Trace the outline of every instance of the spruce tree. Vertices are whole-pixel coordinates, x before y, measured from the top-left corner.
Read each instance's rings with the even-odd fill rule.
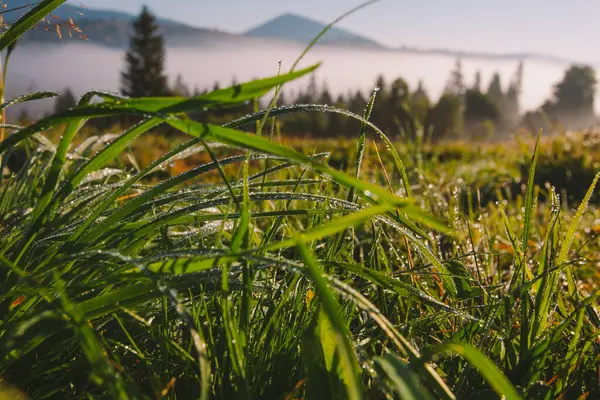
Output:
[[[481,80],[482,80],[480,71],[477,71],[475,75],[474,83],[473,86],[472,90],[473,90],[476,92],[481,92]]]
[[[431,105],[430,102],[429,97],[423,85],[423,81],[419,81],[418,84],[417,89],[412,93],[410,101],[410,108],[413,115],[422,126],[425,122],[426,117]]]
[[[520,96],[522,92],[523,76],[523,62],[520,62],[517,69],[514,77],[507,91],[506,96],[505,117],[509,123],[513,124],[517,123],[520,117]]]
[[[181,74],[178,74],[176,78],[175,82],[171,91],[174,95],[184,97],[190,97],[190,92],[188,87],[185,83]]]
[[[133,24],[133,34],[130,40],[130,47],[126,55],[126,66],[121,77],[121,93],[130,97],[161,96],[169,94],[167,77],[163,74],[165,55],[164,42],[163,38],[158,32],[158,26],[155,17],[145,5],[139,16]]]
[[[503,109],[504,103],[505,95],[502,88],[501,79],[499,73],[494,73],[494,74],[490,83],[487,90],[487,96],[496,104],[498,108]]]
[[[462,61],[459,56],[456,60],[454,69],[451,73],[451,75],[446,85],[444,92],[447,93],[452,94],[459,97],[463,96],[466,90],[463,73],[462,65]]]
[[[77,101],[75,96],[69,88],[66,88],[63,93],[56,97],[54,105],[54,112],[55,114],[66,111],[73,107],[77,106]]]

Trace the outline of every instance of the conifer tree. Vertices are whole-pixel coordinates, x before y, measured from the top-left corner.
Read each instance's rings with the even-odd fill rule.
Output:
[[[175,81],[174,85],[172,89],[173,94],[178,96],[185,97],[190,97],[190,92],[188,87],[185,83],[181,74],[178,74]]]
[[[68,88],[56,98],[54,105],[54,112],[55,114],[66,111],[73,107],[77,106],[77,101],[74,95],[71,90]]]
[[[130,40],[130,47],[126,55],[126,66],[121,76],[121,92],[125,95],[130,97],[161,96],[169,94],[168,81],[164,71],[165,50],[163,37],[159,33],[155,16],[144,6],[139,16],[133,24],[133,34]]]
[[[518,121],[520,113],[520,96],[522,91],[523,73],[523,62],[520,62],[514,76],[513,80],[510,85],[507,91],[506,96],[506,112],[505,110],[507,120],[511,123],[515,123]]]
[[[462,66],[462,61],[459,56],[456,60],[455,67],[446,85],[445,89],[445,93],[453,94],[460,97],[464,94],[466,89],[464,81]]]
[[[423,85],[423,81],[419,81],[417,88],[411,95],[410,105],[411,111],[413,115],[422,126],[425,121],[425,119],[430,107],[430,101],[427,93]]]
[[[495,73],[492,78],[488,87],[487,92],[488,97],[496,104],[498,108],[502,109],[504,104],[504,93],[502,87],[500,75],[497,73]]]
[[[479,71],[477,71],[475,75],[475,77],[472,89],[477,92],[481,92],[481,72]]]

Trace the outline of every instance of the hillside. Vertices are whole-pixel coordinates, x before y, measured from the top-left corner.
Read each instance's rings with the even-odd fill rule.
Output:
[[[136,16],[124,12],[84,8],[68,3],[60,7],[46,20],[52,24],[39,24],[36,29],[26,32],[21,39],[21,43],[67,43],[71,41],[81,42],[83,38],[91,43],[112,47],[123,48],[128,45],[132,22]],[[193,27],[179,22],[159,18],[159,25],[168,45],[204,44],[216,41],[231,40],[238,37],[234,35],[207,29]],[[8,23],[12,23],[29,10],[29,7],[5,13],[4,18]],[[30,0],[9,0],[4,2],[9,10],[27,6],[35,3]],[[75,25],[82,31],[84,37],[70,27],[69,20],[74,20]],[[60,36],[53,24],[59,24]]]
[[[293,14],[284,14],[269,21],[246,32],[244,36],[287,40],[297,42],[308,43],[314,39],[326,26],[326,24],[304,17]],[[340,28],[333,27],[324,35],[320,41],[321,44],[349,45],[377,48],[382,48],[384,47],[372,40]]]
[[[50,43],[65,44],[75,42],[81,43],[83,38],[88,43],[123,49],[128,45],[132,22],[136,16],[125,12],[110,10],[84,8],[70,2],[60,6],[46,21],[59,25],[62,38],[53,24],[40,23],[37,28],[26,33],[19,43]],[[171,19],[158,18],[159,25],[168,47],[179,47],[218,46],[225,44],[234,44],[247,45],[267,40],[272,44],[300,43],[306,44],[313,40],[327,24],[295,14],[283,14],[241,34],[230,33],[218,30],[195,27]],[[446,49],[423,49],[405,46],[400,48],[389,49],[370,39],[353,33],[341,28],[333,27],[320,39],[319,44],[380,50],[388,50],[400,53],[447,56],[496,60],[535,59],[555,63],[564,63],[570,61],[563,58],[545,54],[520,53],[510,54],[497,54],[485,52],[468,52]],[[25,13],[35,1],[29,0],[3,0],[7,7],[2,15],[7,23],[12,23]],[[84,38],[68,26],[71,18],[86,37]]]
[[[81,19],[75,23],[84,36],[76,32],[65,23],[60,23],[62,36],[61,38],[54,27],[45,27],[41,29],[32,30],[23,35],[20,43],[55,43],[84,42],[118,48],[124,48],[128,46],[131,29],[131,21],[122,19],[110,19],[106,20],[96,19]],[[213,30],[191,27],[183,24],[167,23],[160,23],[160,31],[164,36],[166,44],[170,46],[184,46],[189,45],[194,46],[230,40],[240,40],[239,36]]]

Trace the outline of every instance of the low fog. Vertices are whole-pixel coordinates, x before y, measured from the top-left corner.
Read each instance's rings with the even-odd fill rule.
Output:
[[[92,89],[118,91],[120,74],[123,63],[123,51],[84,43],[45,45],[34,44],[18,47],[10,61],[7,92],[9,97],[37,90],[48,90],[61,91],[68,86],[78,95]],[[389,81],[401,76],[414,88],[421,79],[431,99],[437,100],[455,64],[455,58],[451,56],[421,54],[374,50],[357,50],[318,45],[304,58],[303,67],[318,62],[324,62],[317,74],[317,82],[326,82],[332,94],[346,93],[350,90],[361,89],[366,95],[373,88],[376,77],[381,73]],[[166,70],[172,84],[179,73],[191,90],[210,88],[217,82],[223,87],[230,84],[234,78],[239,82],[258,77],[266,77],[277,73],[278,61],[282,61],[283,71],[287,71],[302,50],[301,46],[277,43],[244,45],[228,44],[189,48],[180,47],[167,49]],[[567,65],[556,62],[532,59],[525,61],[523,90],[521,101],[523,110],[537,109],[551,94],[553,84],[560,80]],[[482,73],[482,87],[486,88],[493,73],[497,71],[501,74],[504,87],[508,85],[518,65],[518,60],[479,58],[463,58],[463,69],[466,82],[471,84],[477,69]],[[287,86],[287,93],[305,86],[307,82],[305,78]],[[47,101],[36,104],[36,110],[46,109],[53,103]]]

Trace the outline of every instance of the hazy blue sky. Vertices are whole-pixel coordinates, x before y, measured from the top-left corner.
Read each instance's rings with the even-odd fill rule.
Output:
[[[343,21],[340,26],[369,37],[389,46],[401,45],[495,52],[538,52],[561,56],[577,61],[600,61],[600,48],[597,43],[600,38],[600,0],[382,0]],[[244,31],[268,19],[285,12],[297,13],[327,22],[363,1],[354,0],[75,0],[74,4],[82,2],[89,7],[117,9],[136,13],[145,2],[154,12],[162,17],[183,21],[193,26],[215,28],[236,33]]]

